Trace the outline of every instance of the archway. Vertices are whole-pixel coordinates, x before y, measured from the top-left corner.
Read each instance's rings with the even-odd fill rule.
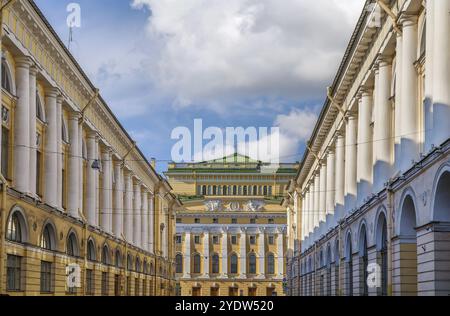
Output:
[[[376,242],[377,258],[377,262],[380,267],[380,273],[381,281],[380,283],[381,287],[377,289],[377,295],[386,296],[388,295],[388,248],[387,227],[387,223],[385,213],[381,212],[379,216],[377,221],[376,232]]]
[[[393,251],[399,259],[394,261],[394,277],[397,281],[394,284],[394,295],[405,295],[410,296],[417,295],[417,288],[418,284],[417,279],[417,239],[416,228],[417,224],[416,217],[416,207],[412,195],[406,195],[400,209],[399,236],[395,241],[393,247]]]
[[[346,243],[345,260],[345,271],[346,291],[346,295],[349,296],[353,296],[353,260],[352,239],[352,235],[350,231],[347,235]]]
[[[431,275],[432,277],[425,280],[424,284],[433,284],[433,295],[446,296],[450,295],[450,283],[441,281],[447,279],[450,272],[450,252],[446,251],[450,246],[450,236],[447,229],[444,228],[450,225],[450,169],[447,165],[438,175],[434,192],[435,192],[432,206],[433,222],[439,222],[439,226],[445,229],[434,229],[428,233],[433,241],[434,245],[432,249],[426,249],[430,252],[432,252],[435,262],[439,262],[439,267],[434,266],[433,273],[429,273],[426,277]],[[425,291],[430,289],[428,285],[428,289],[424,288]],[[420,291],[422,294],[422,287]]]
[[[363,296],[368,296],[368,285],[367,281],[368,277],[368,251],[367,240],[366,227],[364,223],[360,228],[359,243],[359,268],[360,286],[359,288],[360,292],[359,294]]]

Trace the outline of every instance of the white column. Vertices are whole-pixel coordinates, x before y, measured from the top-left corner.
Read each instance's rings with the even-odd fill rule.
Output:
[[[101,200],[100,195],[101,190],[100,185],[100,171],[96,171],[95,174],[95,225],[96,227],[100,227],[100,216],[101,212],[100,207]],[[95,151],[94,156],[98,159],[100,164],[102,165],[101,160],[100,147],[99,142],[100,138],[97,136],[95,139]]]
[[[204,233],[203,240],[203,247],[204,245],[203,254],[204,261],[203,266],[203,277],[205,278],[209,278],[210,268],[210,249],[209,244],[210,238],[210,234],[208,230],[207,229]]]
[[[123,196],[123,174],[122,163],[119,161],[114,161],[114,173],[115,183],[113,195],[114,203],[113,231],[114,235],[120,239],[123,232],[123,219],[124,214],[123,209],[123,201],[124,203]]]
[[[401,167],[401,129],[402,99],[402,67],[403,63],[402,59],[403,51],[403,38],[401,34],[397,32],[396,43],[396,62],[395,71],[396,75],[395,80],[395,98],[394,121],[394,149],[395,153],[393,174],[398,173]]]
[[[277,248],[278,268],[278,277],[282,278],[284,274],[284,243],[283,238],[284,240],[284,235],[282,230],[281,229],[278,233],[277,240]]]
[[[141,181],[139,180],[138,179],[134,185],[134,193],[133,210],[134,214],[133,219],[133,241],[135,246],[141,246]]]
[[[36,108],[36,91],[37,87],[36,82],[37,69],[34,66],[30,68],[29,87],[29,98],[30,102],[29,113],[30,119],[29,128],[30,156],[29,165],[30,169],[29,182],[29,191],[32,196],[36,196],[36,180],[37,182],[36,174],[37,152],[37,139],[36,135],[37,131],[36,124],[37,117]]]
[[[378,95],[377,102],[374,127],[374,149],[375,161],[373,179],[374,177],[374,193],[376,193],[383,189],[384,185],[392,175],[392,166],[393,148],[394,144],[393,139],[392,123],[393,114],[391,100],[391,88],[392,68],[390,60],[386,58],[380,60],[379,65]]]
[[[327,185],[327,166],[325,161],[321,162],[320,173],[320,177],[319,208],[319,222],[325,222],[326,220],[326,207],[327,191],[326,193]]]
[[[57,207],[57,157],[58,159],[57,150],[57,104],[56,100],[57,94],[57,89],[52,89],[46,92],[46,113],[47,127],[45,135],[45,179],[44,183],[45,187],[44,192],[44,202],[53,207]]]
[[[314,197],[313,193],[314,189],[314,184],[312,183],[310,183],[308,189],[308,208],[307,212],[308,220],[308,234],[310,234],[313,232],[314,228]]]
[[[434,67],[433,63],[434,55],[434,38],[435,34],[434,29],[434,0],[426,0],[426,46],[425,50],[426,54],[425,65],[425,99],[423,111],[424,119],[425,140],[424,151],[425,153],[430,151],[433,140],[433,85]]]
[[[373,142],[373,134],[371,125],[372,121],[373,99],[373,91],[364,89],[362,92],[361,100],[359,104],[358,134],[357,157],[357,181],[358,185],[357,192],[357,205],[361,207],[363,200],[369,196],[372,190],[372,186],[373,178],[372,180],[373,162],[372,150]]]
[[[98,171],[92,168],[92,165],[97,158],[96,153],[96,145],[97,133],[93,132],[88,134],[87,143],[88,167],[87,165],[86,201],[86,205],[87,209],[85,210],[87,214],[87,220],[90,225],[95,226],[97,225],[96,215],[96,177]]]
[[[311,223],[310,204],[310,200],[309,185],[305,190],[305,203],[303,209],[305,221],[305,238],[308,237],[309,234],[311,230]]]
[[[223,230],[221,241],[222,258],[221,273],[221,278],[227,278],[228,276],[228,231],[225,229]]]
[[[264,229],[263,227],[259,229],[258,240],[258,247],[259,267],[259,278],[264,279],[266,274],[265,269],[265,252],[266,254],[265,247],[265,237],[266,239],[265,232],[265,227]]]
[[[415,63],[417,59],[417,16],[408,16],[401,19],[403,26],[402,69],[401,113],[401,170],[404,172],[412,166],[412,160],[418,161],[419,153],[420,126],[418,100],[418,78]]]
[[[347,119],[346,131],[345,162],[345,211],[347,212],[355,207],[356,198],[357,192],[357,118],[355,114],[350,113]]]
[[[321,212],[320,207],[320,173],[321,172],[317,171],[315,173],[314,186],[313,190],[314,202],[313,212],[314,216],[314,223],[313,229],[319,226],[320,220],[320,216]]]
[[[82,122],[79,126],[78,134],[79,132],[78,140],[79,144],[78,145],[78,166],[79,174],[78,172],[79,181],[78,179],[79,188],[78,192],[79,206],[79,211],[84,213],[84,198],[83,194],[84,186],[84,169],[85,163],[84,165],[83,146],[83,124]],[[111,192],[111,198],[112,196],[112,190]],[[112,219],[111,222],[112,224]]]
[[[124,210],[125,237],[129,243],[133,243],[133,191],[132,176],[130,172],[126,170],[124,177],[125,187]]]
[[[306,199],[306,195],[304,191],[301,195],[301,199],[302,199],[300,211],[301,213],[301,220],[302,226],[301,224],[302,229],[300,238],[302,242],[302,239],[303,241],[305,237],[307,232],[307,226],[305,212]]]
[[[78,113],[72,112],[69,117],[69,133],[70,143],[69,162],[67,178],[68,182],[67,199],[67,210],[69,214],[73,217],[78,218],[79,216],[78,212],[79,208],[79,155],[79,143],[78,139],[79,135],[79,122],[80,116]]]
[[[57,206],[62,210],[63,204],[63,178],[62,174],[63,166],[63,160],[62,137],[62,118],[63,120],[62,111],[62,107],[63,99],[60,94],[56,99],[56,134],[57,132],[56,141],[56,152],[57,159],[56,157],[57,168],[56,166],[57,174],[57,185],[56,196]],[[65,184],[69,183],[68,182],[67,177],[67,173],[66,172],[66,177]]]
[[[335,193],[336,195],[335,188],[336,181],[335,178],[335,156],[334,149],[329,149],[327,153],[327,169],[326,192],[326,198],[327,202],[326,213],[328,215],[333,215],[334,213],[335,199]]]
[[[112,187],[110,182],[111,176],[111,153],[109,147],[103,151],[102,156],[103,173],[102,176],[102,192],[101,215],[101,225],[102,229],[106,232],[111,233],[111,221],[110,221],[112,210],[112,206],[110,196]]]
[[[31,60],[27,57],[26,57],[16,59],[16,83],[17,103],[15,108],[14,141],[14,184],[16,189],[20,192],[25,193],[29,193],[30,157],[30,124],[30,70]]]
[[[141,228],[142,226],[142,238],[141,236],[142,242],[142,249],[147,250],[148,250],[148,242],[149,244],[148,235],[148,192],[145,188],[142,194],[142,203],[141,201],[142,207],[141,206],[142,212],[142,218],[141,216],[142,223]]]
[[[184,251],[184,271],[183,278],[190,278],[191,274],[191,232],[189,231],[185,232]]]
[[[335,186],[336,190],[335,201],[336,210],[339,212],[345,204],[345,137],[342,132],[338,132],[336,136],[336,182]]]
[[[149,196],[149,248],[149,252],[154,253],[154,227],[155,219],[154,196],[152,192]]]
[[[429,5],[428,2],[433,2],[434,8],[430,8],[434,13],[434,43],[432,51],[433,69],[433,126],[432,132],[433,134],[433,144],[439,146],[450,137],[450,93],[449,89],[450,85],[450,60],[449,56],[450,46],[450,40],[449,36],[450,26],[450,2],[447,0],[439,1],[427,1],[427,9]],[[427,27],[428,29],[428,20]],[[428,60],[428,51],[427,58]]]
[[[239,263],[240,278],[246,278],[247,272],[247,238],[246,229],[242,227],[240,237],[240,265]]]

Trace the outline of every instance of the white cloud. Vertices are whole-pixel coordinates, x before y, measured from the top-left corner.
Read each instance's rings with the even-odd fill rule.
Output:
[[[133,0],[133,7],[138,8],[148,7],[151,13],[147,29],[150,42],[159,50],[150,63],[148,71],[155,85],[162,91],[174,96],[176,106],[185,107],[194,105],[207,107],[220,111],[225,111],[223,105],[246,105],[253,108],[264,97],[269,102],[281,99],[314,99],[323,95],[325,87],[332,79],[354,26],[363,6],[364,0],[282,0],[182,0]]]
[[[281,133],[289,137],[293,138],[297,141],[304,141],[308,140],[312,133],[314,127],[318,118],[316,113],[308,109],[301,110],[299,109],[293,109],[289,114],[285,115],[278,115],[275,121],[275,125],[280,127]]]

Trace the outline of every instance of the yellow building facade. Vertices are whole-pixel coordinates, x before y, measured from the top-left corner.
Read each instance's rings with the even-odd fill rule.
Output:
[[[174,295],[174,256],[175,210],[181,202],[171,193],[172,189],[147,160],[118,121],[80,67],[63,44],[33,1],[17,0],[1,11],[1,108],[2,118],[0,160],[1,169],[0,220],[0,295],[42,295],[46,296],[79,295],[137,295]]]
[[[175,192],[183,203],[183,207],[177,213],[176,236],[176,273],[178,280],[178,294],[185,296],[266,296],[283,295],[283,281],[285,273],[286,227],[286,213],[281,204],[285,189],[290,180],[295,176],[297,164],[281,164],[277,169],[271,169],[265,164],[237,154],[225,158],[202,163],[182,164],[170,164],[166,175]]]

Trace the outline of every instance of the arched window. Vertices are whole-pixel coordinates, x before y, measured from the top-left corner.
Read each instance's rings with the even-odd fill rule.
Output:
[[[140,273],[141,271],[141,262],[139,257],[137,257],[136,260],[135,267],[135,271]]]
[[[258,187],[257,186],[253,186],[253,196],[257,196],[258,194]]]
[[[176,273],[179,274],[183,273],[183,256],[181,254],[177,254],[175,258],[176,266]]]
[[[218,254],[213,254],[212,259],[212,273],[214,274],[218,274],[219,272],[219,258]]]
[[[2,88],[4,89],[11,94],[13,94],[12,87],[12,80],[10,71],[8,66],[4,59],[3,58],[1,66],[2,84]]]
[[[229,195],[228,194],[227,186],[223,186],[223,196]]]
[[[129,254],[128,253],[127,260],[127,269],[128,271],[132,271],[133,269],[133,259],[131,255]]]
[[[122,257],[121,254],[119,250],[116,250],[115,255],[115,267],[117,268],[121,268],[122,266],[122,259],[121,261]]]
[[[148,264],[146,260],[145,258],[143,268],[143,273],[146,275],[148,275],[149,271],[148,270]]]
[[[41,98],[39,96],[38,91],[36,94],[36,118],[43,122],[45,121],[44,110],[41,102]]]
[[[53,225],[47,224],[47,226],[46,224],[42,233],[40,247],[43,249],[50,250],[54,250],[56,245],[55,244],[55,232],[52,226]]]
[[[74,232],[70,233],[68,238],[67,241],[67,253],[69,256],[78,257],[79,255],[79,251],[77,238],[75,234]]]
[[[243,189],[243,194],[244,196],[248,195],[248,190],[247,186],[244,186]]]
[[[268,195],[268,190],[267,186],[264,186],[263,189],[263,195],[266,196]]]
[[[249,255],[249,274],[253,274],[252,275],[256,274],[256,255],[253,253]]]
[[[150,264],[150,274],[153,275],[154,275],[155,271],[154,269],[154,265],[152,261]]]
[[[238,272],[238,258],[236,254],[232,254],[230,258],[230,273],[233,274],[237,274]]]
[[[91,240],[89,240],[88,243],[87,256],[87,260],[92,261],[96,261],[96,254],[95,245],[93,241]]]
[[[196,274],[200,274],[201,272],[201,256],[199,254],[195,254],[193,258],[193,265],[194,265],[193,269],[193,273]]]
[[[365,225],[361,227],[360,237],[359,254],[361,262],[362,262],[361,266],[361,270],[360,272],[362,276],[361,281],[361,287],[363,288],[363,292],[362,295],[364,296],[368,296],[368,284],[366,281],[368,278],[368,256],[367,241],[366,230]]]
[[[213,195],[216,196],[217,194],[217,186],[213,186]]]
[[[203,186],[202,187],[202,195],[205,195],[203,196],[207,195],[207,189],[205,185]]]
[[[102,250],[102,264],[106,265],[110,265],[111,264],[111,260],[109,252],[109,249],[107,245],[105,245]]]
[[[13,242],[22,243],[26,241],[25,238],[25,220],[21,213],[18,211],[14,211],[8,222],[6,239]]]
[[[345,269],[346,278],[347,290],[347,296],[353,296],[353,257],[352,244],[352,240],[351,233],[349,232],[347,237],[346,246],[346,254],[345,258],[346,262]]]
[[[268,271],[266,272],[270,275],[276,274],[275,273],[275,260],[274,255],[270,253],[267,258],[267,265]]]
[[[233,186],[233,195],[236,196],[237,194],[237,186]]]

